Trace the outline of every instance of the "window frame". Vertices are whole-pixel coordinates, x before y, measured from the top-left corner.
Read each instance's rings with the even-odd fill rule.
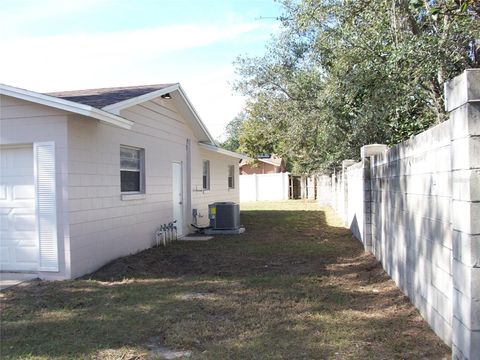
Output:
[[[131,195],[140,194],[145,194],[145,150],[146,149],[127,145],[120,145],[120,191],[122,195],[126,195],[133,194]],[[121,159],[121,152],[122,148],[138,151],[139,155],[139,170],[125,169],[122,168]],[[122,172],[139,172],[139,190],[131,191],[122,191]]]
[[[228,189],[235,189],[235,165],[228,165],[227,181]],[[231,180],[231,186],[230,183],[230,178]]]
[[[203,160],[202,163],[202,187],[203,191],[207,191],[210,190],[210,160]],[[207,170],[205,174],[205,171],[205,164],[207,164]],[[206,181],[204,183],[204,177],[206,177]]]

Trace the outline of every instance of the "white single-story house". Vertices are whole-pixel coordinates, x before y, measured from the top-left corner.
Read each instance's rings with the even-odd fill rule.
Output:
[[[191,231],[192,211],[197,210],[199,225],[208,223],[208,204],[218,201],[239,202],[238,162],[245,156],[218,148],[179,84],[157,85],[99,89],[42,94],[6,85],[0,85],[0,271],[32,272],[45,279],[64,279],[75,278],[95,270],[113,259],[151,247],[154,243],[154,233],[160,225],[176,220],[179,234],[184,235]]]

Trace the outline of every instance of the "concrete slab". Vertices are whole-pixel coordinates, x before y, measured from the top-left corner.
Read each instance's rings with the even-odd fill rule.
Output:
[[[204,232],[207,235],[234,235],[241,234],[245,232],[245,228],[244,227],[240,227],[240,228],[232,230],[223,230],[209,229],[205,229]]]
[[[186,235],[188,236],[184,236],[178,239],[180,241],[207,241],[213,239],[213,237],[212,236],[194,235]]]
[[[32,280],[38,277],[36,274],[30,273],[13,273],[1,272],[0,275],[0,291],[17,285],[24,282]]]

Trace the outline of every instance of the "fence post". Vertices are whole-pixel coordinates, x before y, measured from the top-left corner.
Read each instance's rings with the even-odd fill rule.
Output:
[[[288,193],[289,195],[289,174],[287,173],[280,173],[282,177],[282,185],[283,195],[282,200],[288,200],[289,198]]]
[[[383,144],[371,144],[362,146],[361,151],[362,170],[363,190],[363,221],[361,230],[362,242],[363,242],[365,251],[372,252],[372,197],[371,174],[371,157],[384,152],[388,149],[388,146]]]
[[[480,69],[465,70],[465,72],[445,84],[446,109],[449,113],[450,123],[452,178],[452,228],[453,232],[452,245],[453,252],[452,267],[453,278],[452,325],[452,358],[457,359],[480,359]]]
[[[331,176],[332,190],[331,201],[331,205],[334,210],[337,211],[336,196],[336,175],[334,171]]]

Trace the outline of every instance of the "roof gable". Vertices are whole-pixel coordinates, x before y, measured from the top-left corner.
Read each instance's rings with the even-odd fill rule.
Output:
[[[122,87],[92,89],[49,93],[44,95],[50,96],[91,106],[115,115],[120,115],[120,111],[159,97],[168,93],[181,114],[186,120],[200,141],[215,144],[215,141],[202,121],[178,82],[173,84],[162,84]]]

